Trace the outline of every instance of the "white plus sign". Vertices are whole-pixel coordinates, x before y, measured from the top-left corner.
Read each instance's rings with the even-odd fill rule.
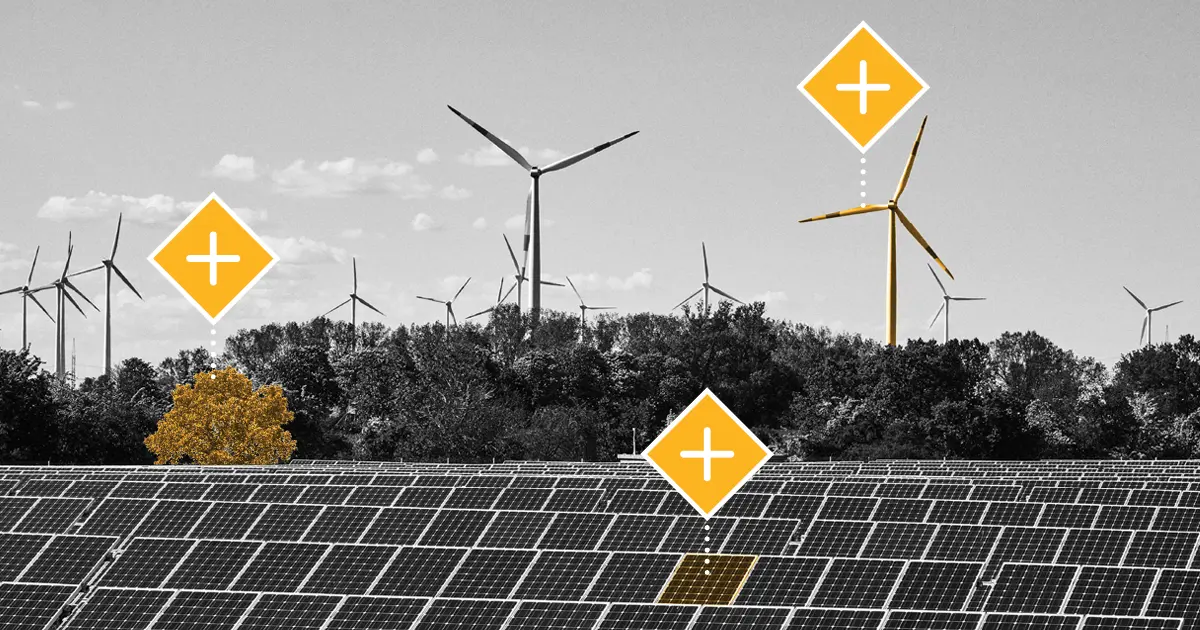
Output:
[[[699,451],[680,451],[680,457],[687,459],[703,459],[703,478],[706,482],[711,480],[711,464],[713,459],[726,459],[734,457],[734,451],[715,451],[711,450],[711,428],[705,427],[703,431],[703,450]]]
[[[211,286],[217,286],[217,267],[219,263],[235,263],[240,261],[240,255],[218,255],[217,250],[217,232],[210,232],[209,239],[210,246],[208,255],[194,254],[186,256],[186,261],[194,263],[207,263],[209,266],[209,281]]]
[[[879,84],[871,84],[867,83],[867,60],[860,60],[859,68],[860,72],[859,83],[855,84],[836,84],[837,91],[855,91],[859,92],[859,106],[860,114],[867,114],[867,93],[874,91],[890,91],[890,84],[883,83]]]

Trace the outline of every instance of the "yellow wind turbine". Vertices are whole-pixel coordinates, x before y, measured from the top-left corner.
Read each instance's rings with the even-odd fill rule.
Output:
[[[897,323],[896,219],[898,218],[912,236],[953,280],[953,275],[899,207],[898,201],[907,185],[927,120],[927,115],[922,121],[921,126],[893,198],[886,204],[864,204],[859,207],[801,220],[801,223],[887,210],[889,215],[886,322],[886,344],[896,346]]]

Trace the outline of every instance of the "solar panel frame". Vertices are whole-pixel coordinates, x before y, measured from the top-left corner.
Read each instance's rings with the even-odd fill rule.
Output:
[[[126,544],[117,559],[105,569],[99,580],[99,585],[128,588],[158,588],[171,572],[193,547],[196,541],[188,539],[134,538]]]

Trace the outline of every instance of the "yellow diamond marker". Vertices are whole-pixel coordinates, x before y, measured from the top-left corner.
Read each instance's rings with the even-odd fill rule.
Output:
[[[711,517],[772,455],[766,446],[727,408],[706,388],[642,453],[649,463],[705,517]]]
[[[798,85],[798,89],[849,139],[864,153],[890,128],[929,87],[868,25],[863,21]]]
[[[150,262],[195,306],[214,324],[278,261],[277,257],[214,193],[201,203],[149,257]]]
[[[682,558],[658,599],[658,603],[697,605],[728,605],[732,603],[744,584],[758,557],[750,555],[706,554],[690,553]]]

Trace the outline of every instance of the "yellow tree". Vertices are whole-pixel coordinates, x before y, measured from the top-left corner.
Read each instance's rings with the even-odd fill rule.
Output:
[[[296,442],[282,426],[293,419],[280,385],[264,385],[256,390],[248,377],[230,367],[196,375],[194,385],[178,385],[173,392],[173,408],[159,421],[157,431],[144,440],[148,449],[157,456],[156,464],[178,464],[185,460],[202,465],[237,464],[273,464],[287,459],[295,450]]]

